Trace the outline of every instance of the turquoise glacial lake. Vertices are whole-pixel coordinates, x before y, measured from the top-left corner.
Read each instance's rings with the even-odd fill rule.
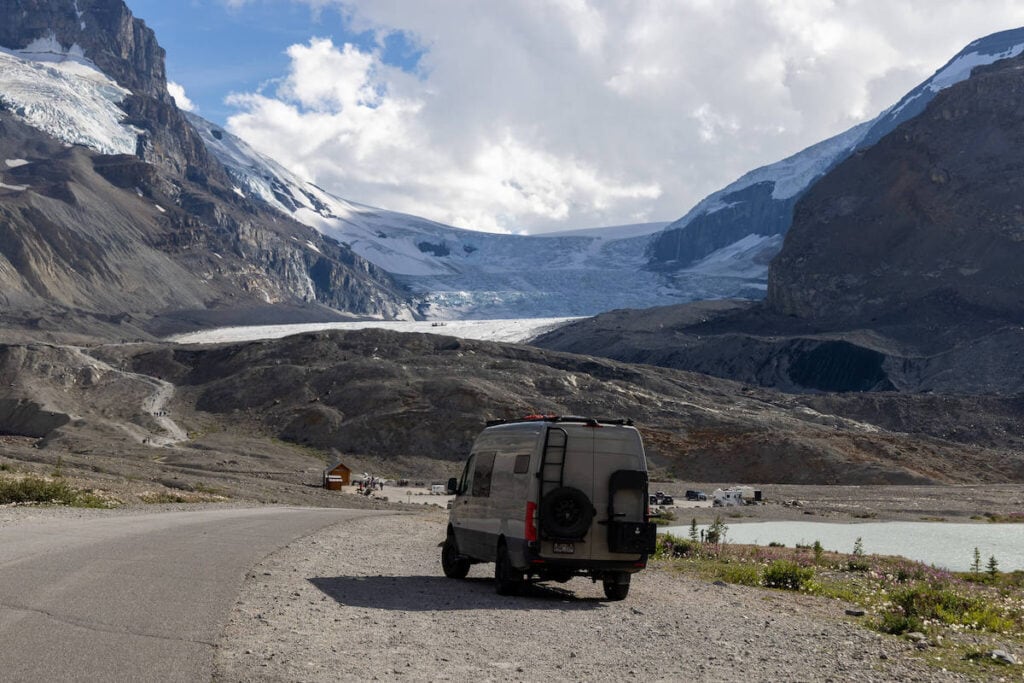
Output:
[[[726,542],[761,545],[777,542],[793,548],[796,544],[812,545],[817,539],[826,550],[851,553],[857,538],[861,538],[865,553],[901,556],[953,571],[968,571],[973,561],[975,547],[981,553],[983,567],[991,556],[995,556],[1001,571],[1024,570],[1024,524],[916,522],[827,523],[819,522],[759,522],[731,524],[727,523]],[[689,526],[672,526],[659,529],[686,538],[689,533]]]

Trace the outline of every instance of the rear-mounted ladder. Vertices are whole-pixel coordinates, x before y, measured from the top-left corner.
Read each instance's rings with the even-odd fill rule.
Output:
[[[568,436],[566,430],[556,427],[549,427],[546,433],[540,468],[537,475],[540,480],[540,494],[538,500],[542,500],[546,493],[564,485],[564,471],[566,459]]]

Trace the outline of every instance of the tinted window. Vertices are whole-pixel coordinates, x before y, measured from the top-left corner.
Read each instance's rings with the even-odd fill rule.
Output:
[[[469,492],[472,486],[476,456],[475,454],[468,459],[461,477],[458,490],[458,495],[464,495]]]
[[[514,471],[515,474],[521,474],[529,472],[530,454],[520,454],[515,456]]]
[[[476,457],[476,463],[472,479],[472,496],[479,497],[489,497],[495,456],[495,452],[491,452],[478,454]]]

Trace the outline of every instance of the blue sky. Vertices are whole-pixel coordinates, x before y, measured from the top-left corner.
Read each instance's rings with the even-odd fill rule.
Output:
[[[1024,24],[1024,3],[1008,0],[126,0],[131,10],[154,30],[167,55],[168,77],[202,116],[226,128],[289,169],[344,198],[471,229],[502,232],[538,232],[678,219],[700,200],[758,166],[773,163],[879,114],[935,71],[972,40]]]
[[[279,77],[286,72],[290,61],[285,52],[290,45],[306,42],[312,37],[332,38],[336,44],[352,43],[366,50],[379,49],[372,31],[354,31],[342,8],[338,6],[315,9],[305,5],[279,0],[258,1],[235,7],[216,0],[127,0],[127,4],[135,16],[143,19],[156,34],[160,44],[167,52],[166,67],[169,80],[182,84],[204,118],[222,125],[235,109],[224,103],[227,93],[255,91],[265,82]],[[381,53],[384,62],[414,72],[422,51],[402,33],[396,31],[386,35]]]

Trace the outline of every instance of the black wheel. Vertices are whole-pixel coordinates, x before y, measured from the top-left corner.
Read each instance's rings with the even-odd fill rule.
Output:
[[[495,584],[496,592],[500,595],[517,595],[521,590],[524,583],[524,576],[522,572],[515,569],[512,565],[505,543],[503,541],[498,545],[495,567]]]
[[[594,515],[594,508],[586,494],[581,490],[570,487],[560,487],[547,493],[541,501],[539,509],[542,529],[549,537],[569,539],[582,539],[589,529]]]
[[[631,574],[627,573],[621,573],[612,576],[606,577],[603,581],[604,592],[608,600],[615,601],[619,601],[626,598],[629,591]]]
[[[468,559],[459,555],[457,545],[453,534],[449,531],[442,548],[441,559],[442,566],[445,576],[456,579],[461,579],[467,576],[471,563]]]

